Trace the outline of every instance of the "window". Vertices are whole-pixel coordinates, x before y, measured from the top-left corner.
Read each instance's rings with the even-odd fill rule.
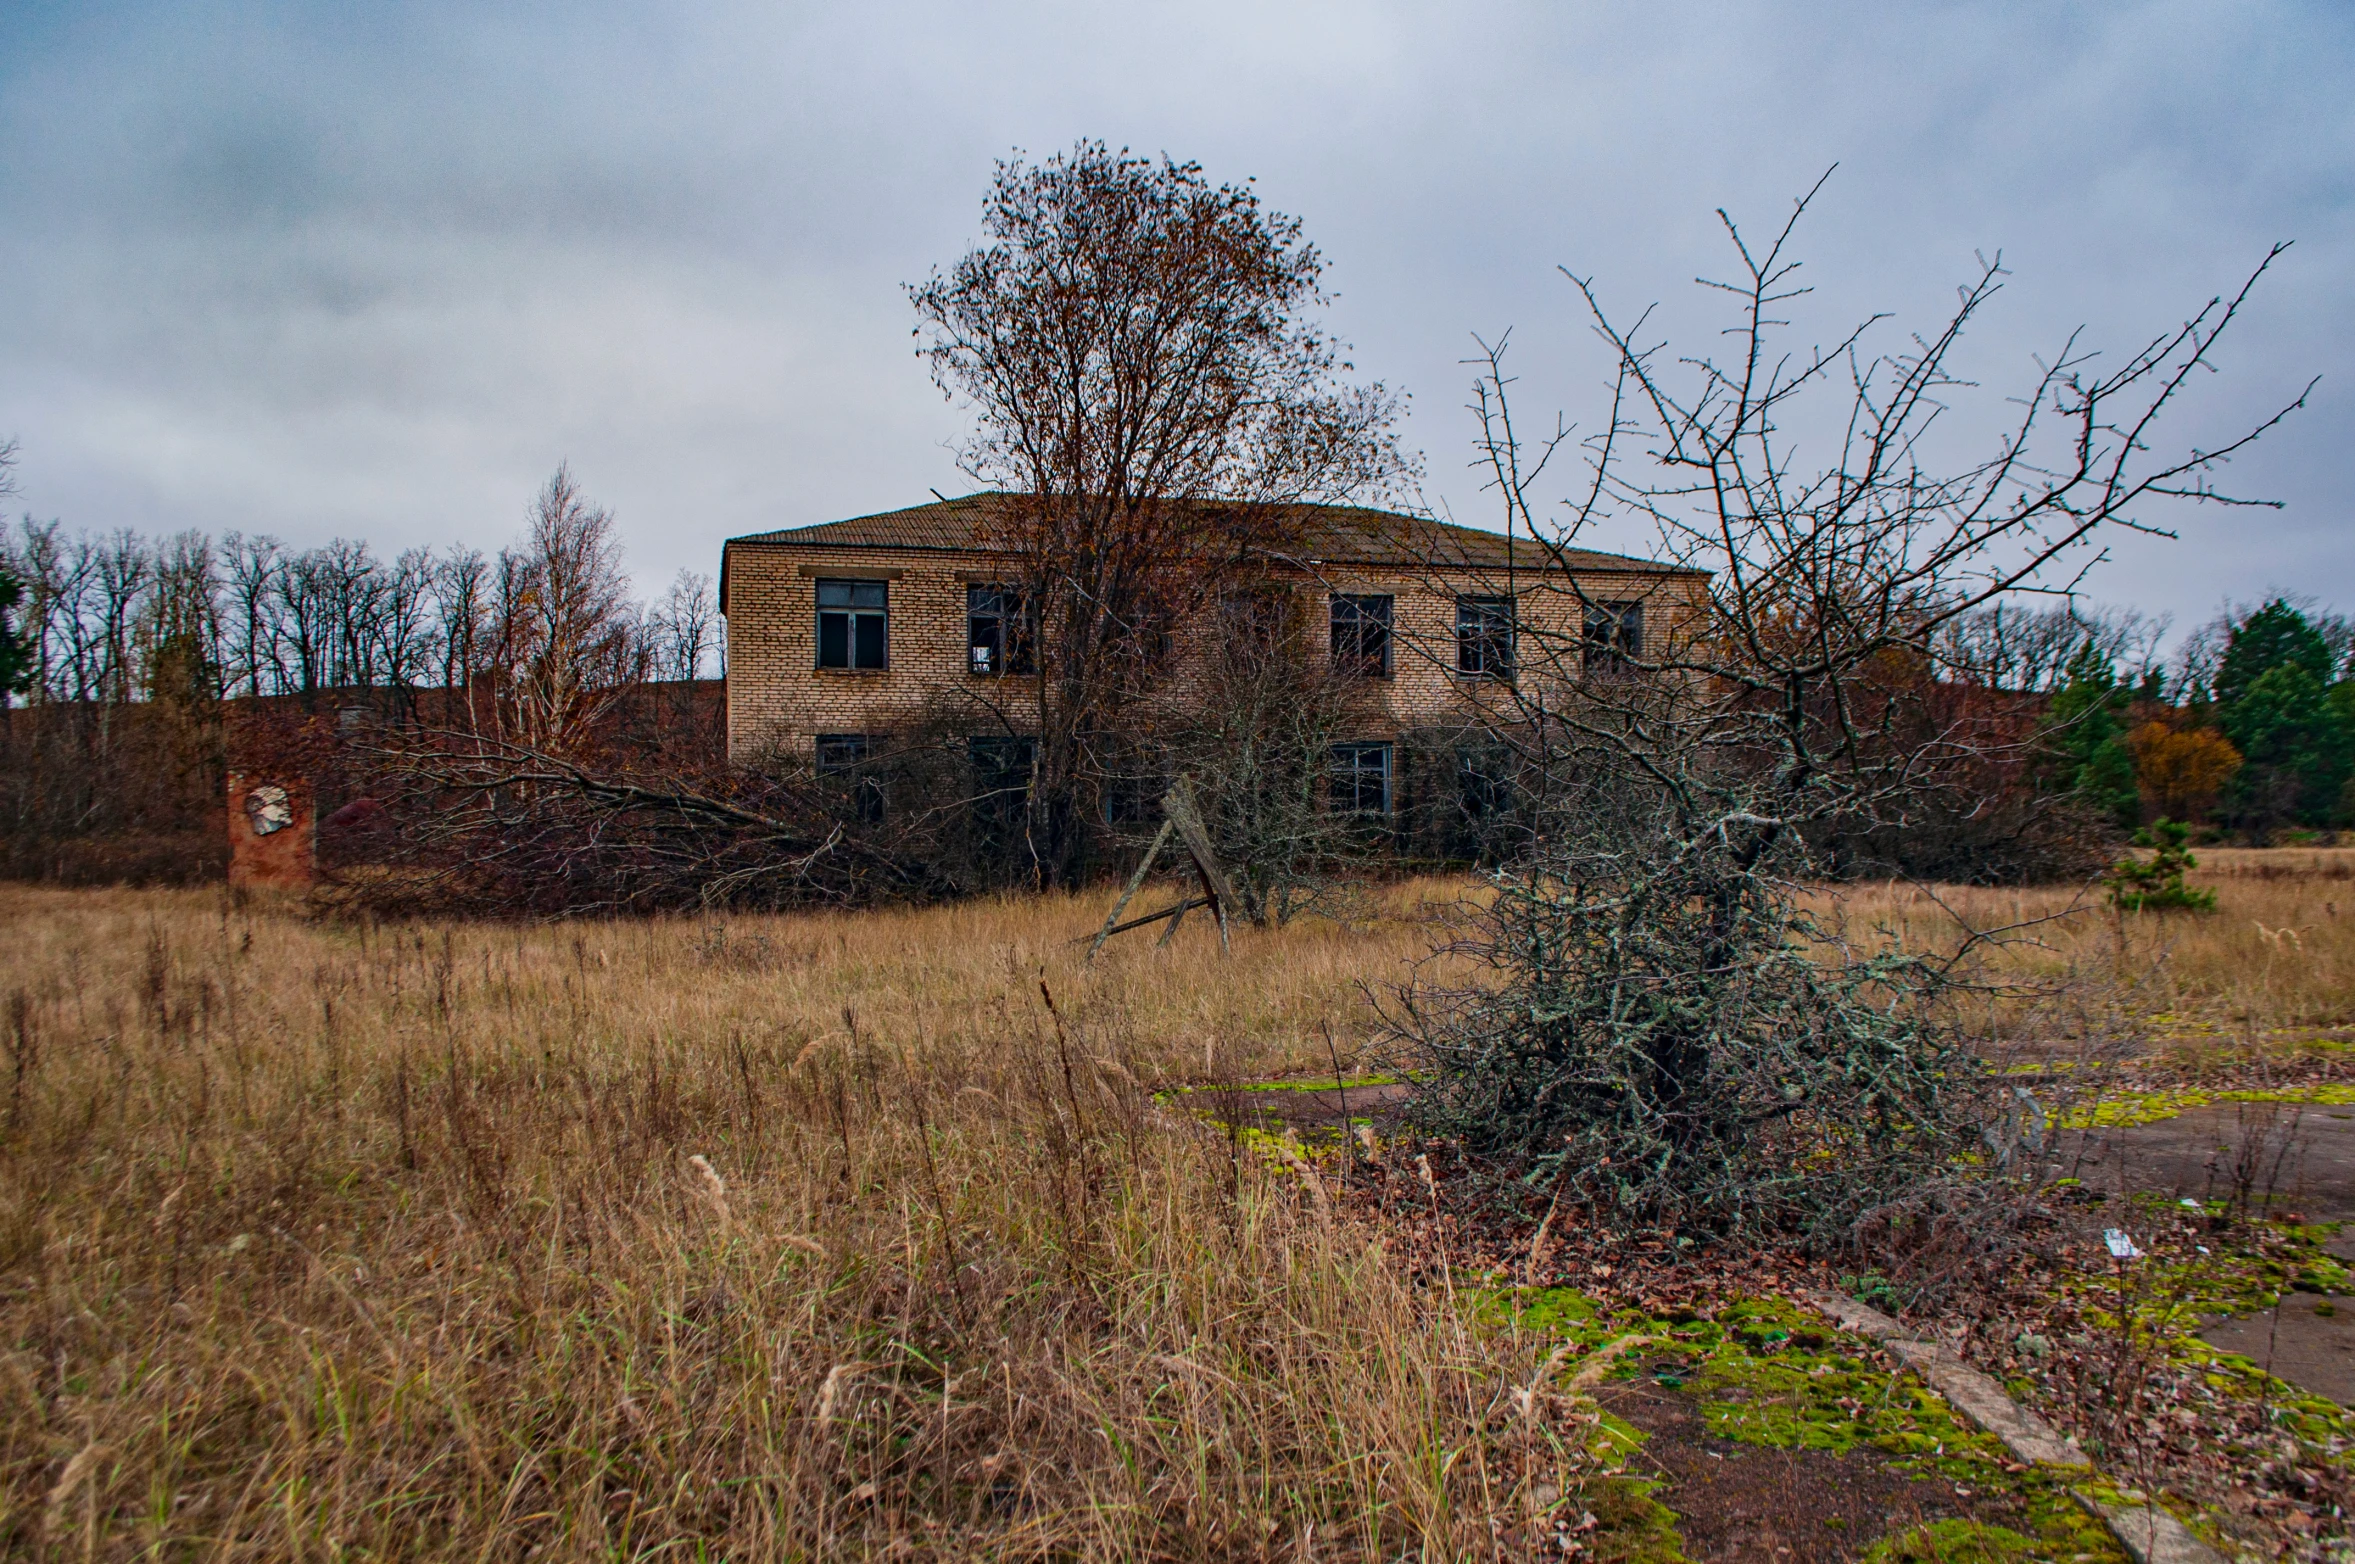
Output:
[[[1390,676],[1393,597],[1335,594],[1331,599],[1331,658],[1336,673],[1378,678]]]
[[[1511,809],[1515,795],[1510,754],[1501,745],[1463,746],[1456,751],[1459,808],[1468,822],[1479,823],[1504,814]]]
[[[1391,809],[1392,746],[1386,743],[1348,743],[1332,747],[1329,774],[1331,806],[1338,813],[1366,816],[1389,816]]]
[[[975,736],[968,742],[973,775],[973,801],[977,819],[986,827],[1009,827],[1019,822],[1026,812],[1035,759],[1035,742],[1027,737],[1000,735]]]
[[[969,585],[968,590],[968,670],[977,675],[1029,674],[1035,671],[1035,619],[1020,588],[995,585]]]
[[[880,823],[884,813],[884,786],[876,764],[879,747],[876,737],[862,734],[819,734],[816,738],[816,772],[821,782],[838,791],[852,814],[860,823]]]
[[[888,583],[881,581],[820,579],[816,582],[818,634],[816,667],[823,669],[882,670],[888,666]]]
[[[1171,782],[1168,758],[1154,745],[1122,745],[1108,751],[1103,757],[1106,773],[1101,794],[1104,823],[1119,830],[1155,826],[1161,822],[1161,803]]]
[[[1271,651],[1284,645],[1287,631],[1293,627],[1291,595],[1279,587],[1262,587],[1223,593],[1218,602],[1219,629],[1223,646]]]
[[[1625,674],[1633,671],[1634,661],[1643,651],[1643,605],[1639,602],[1591,602],[1585,609],[1582,654],[1582,669],[1589,674]]]
[[[1512,599],[1500,597],[1458,597],[1457,606],[1458,673],[1464,676],[1509,679],[1514,675],[1514,607]]]

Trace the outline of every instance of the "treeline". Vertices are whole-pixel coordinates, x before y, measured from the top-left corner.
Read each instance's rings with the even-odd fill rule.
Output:
[[[716,740],[716,700],[694,701],[694,682],[721,671],[724,635],[709,577],[686,571],[652,604],[633,599],[607,510],[591,505],[561,467],[533,503],[522,539],[491,554],[461,545],[380,556],[363,540],[297,550],[265,535],[78,533],[27,518],[0,539],[9,705],[0,739],[0,866],[12,875],[45,879],[187,881],[216,876],[225,853],[218,816],[227,769],[297,747],[312,767],[336,758],[327,730],[447,728],[532,747],[567,748],[627,711],[643,738],[667,749],[709,749]],[[662,687],[682,692],[666,703],[631,696]]]
[[[418,547],[384,559],[363,539],[298,551],[267,535],[182,533],[154,539],[129,530],[69,535],[59,523],[23,519],[13,534],[0,535],[0,566],[21,594],[12,615],[29,667],[24,704],[306,695],[328,690],[462,688],[528,661],[548,635],[586,630],[647,679],[683,681],[718,675],[723,631],[710,577],[684,570],[663,597],[646,606],[630,602],[606,512],[587,506],[561,469],[534,510],[532,538],[492,554],[457,544],[438,553]]]
[[[2200,824],[2261,845],[2292,831],[2334,830],[2355,824],[2355,619],[2276,596],[2257,607],[2231,610],[2190,632],[2165,659],[2159,655],[2168,624],[2129,610],[2091,611],[2070,607],[1992,610],[1957,621],[1939,645],[1946,678],[2045,698],[2033,782],[2042,790],[2072,794],[2124,830],[2164,818]]]

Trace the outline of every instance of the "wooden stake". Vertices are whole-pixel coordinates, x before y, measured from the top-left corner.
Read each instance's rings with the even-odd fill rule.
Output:
[[[1164,801],[1164,809],[1169,823],[1174,825],[1194,860],[1218,923],[1222,953],[1231,953],[1229,934],[1230,908],[1235,904],[1231,888],[1217,861],[1208,836],[1193,803],[1190,785],[1182,776],[1171,788]]]
[[[1161,827],[1092,944],[1084,961],[1090,963],[1109,937],[1119,930],[1115,927],[1122,913],[1141,887],[1157,856],[1173,829],[1173,822],[1166,817]]]

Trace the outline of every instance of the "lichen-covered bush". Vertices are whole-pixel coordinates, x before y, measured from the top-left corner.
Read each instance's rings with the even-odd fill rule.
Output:
[[[1979,1148],[1992,1086],[1950,1010],[1954,981],[1949,961],[1872,938],[1851,943],[1799,904],[1796,837],[1770,817],[1736,809],[1696,821],[1624,797],[1591,804],[1534,856],[1494,876],[1495,897],[1460,945],[1489,969],[1467,987],[1409,994],[1399,1029],[1427,1083],[1416,1108],[1425,1126],[1517,1171],[1525,1181],[1605,1226],[1672,1231],[1680,1241],[1799,1231],[1826,1237],[1954,1172]]]

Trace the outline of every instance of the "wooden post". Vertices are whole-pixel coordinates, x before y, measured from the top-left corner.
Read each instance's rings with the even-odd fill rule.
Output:
[[[1172,831],[1172,821],[1166,818],[1161,827],[1092,944],[1083,962],[1090,963],[1106,941],[1114,933],[1121,914],[1142,885],[1158,854]]]
[[[1231,953],[1229,919],[1233,898],[1232,891],[1217,861],[1207,833],[1194,806],[1189,783],[1182,776],[1171,788],[1164,801],[1164,810],[1169,823],[1174,825],[1194,860],[1218,923],[1222,953]]]

